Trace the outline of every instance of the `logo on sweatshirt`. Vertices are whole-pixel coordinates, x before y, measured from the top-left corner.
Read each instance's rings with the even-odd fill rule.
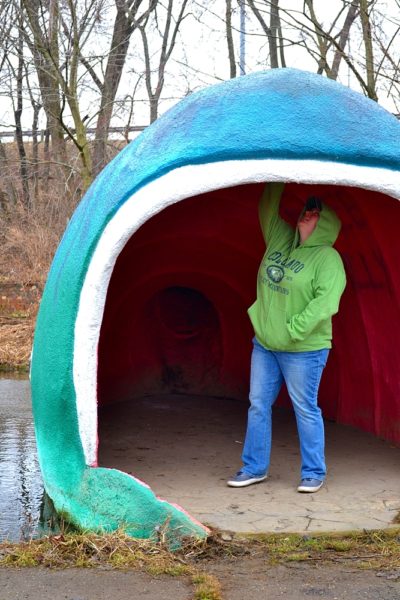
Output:
[[[283,255],[281,251],[274,251],[268,256],[268,260],[272,261],[296,273],[300,272],[304,267],[305,265],[299,261],[288,256]],[[278,265],[274,265],[275,268]]]
[[[284,272],[283,268],[277,265],[271,265],[273,266],[269,266],[266,270],[268,276],[274,283],[278,283],[281,282],[284,277]]]

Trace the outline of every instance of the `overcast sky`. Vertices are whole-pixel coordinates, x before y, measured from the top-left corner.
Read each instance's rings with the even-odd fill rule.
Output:
[[[186,94],[229,78],[229,65],[227,47],[225,36],[225,0],[194,0],[194,14],[185,19],[181,29],[180,38],[168,66],[163,96],[160,106],[160,114],[166,110]],[[294,19],[302,20],[303,0],[281,0],[281,16],[287,46],[285,50],[288,66],[316,72],[316,63],[306,51],[291,43],[299,40],[300,34]],[[265,36],[248,6],[246,12],[246,28],[245,45],[246,55],[245,68],[248,73],[268,68],[268,47]],[[121,98],[133,92],[143,67],[140,35],[136,32],[131,40],[130,57],[120,87],[118,97]],[[382,27],[389,38],[400,24],[400,11],[396,0],[377,0],[376,9],[381,16]],[[316,14],[324,26],[329,27],[343,2],[337,0],[314,0]],[[146,92],[143,84],[135,93],[133,124],[146,125],[150,119]],[[88,87],[81,94],[82,115],[88,114],[93,117],[86,122],[94,127],[96,120],[94,108],[97,101]],[[0,129],[5,130],[13,126],[13,113],[8,101],[4,96],[1,100],[0,117]],[[233,19],[236,55],[239,62],[240,32],[240,11],[237,0],[231,0],[236,9]],[[344,62],[339,75],[339,82],[359,90],[357,82]],[[392,112],[399,112],[392,99],[384,90],[379,90],[379,103]],[[355,23],[352,30],[352,46],[349,52],[357,56],[361,47],[361,36]],[[29,129],[31,125],[31,116],[27,99],[24,115],[24,128]],[[126,122],[126,113],[122,112],[114,120],[114,124],[123,126]],[[106,49],[110,39],[105,35],[94,44],[103,44]],[[399,43],[391,49],[399,60]],[[291,9],[292,17],[285,15],[284,9]],[[159,45],[159,40],[154,39],[154,49]],[[206,5],[208,10],[203,12],[200,7]],[[260,0],[256,5],[263,6]],[[110,12],[110,23],[113,16]],[[198,23],[199,18],[202,26]]]

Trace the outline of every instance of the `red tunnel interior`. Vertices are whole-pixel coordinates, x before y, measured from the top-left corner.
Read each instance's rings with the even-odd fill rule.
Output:
[[[98,385],[100,404],[163,393],[194,394],[247,399],[252,332],[246,310],[254,300],[258,266],[265,249],[259,226],[257,205],[264,184],[252,184],[217,190],[173,204],[146,222],[132,237],[118,257],[109,286],[100,337]],[[399,242],[400,210],[397,200],[375,192],[338,186],[286,184],[281,204],[281,215],[293,225],[309,193],[320,195],[336,211],[342,222],[342,230],[335,246],[343,257],[348,281],[338,314],[334,318],[334,343],[321,384],[320,403],[325,417],[343,424],[348,424],[400,444],[400,246]],[[288,400],[284,390],[278,402],[285,404]]]

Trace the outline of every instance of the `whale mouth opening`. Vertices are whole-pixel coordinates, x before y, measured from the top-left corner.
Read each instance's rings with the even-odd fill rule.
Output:
[[[171,263],[170,284],[159,282],[160,288],[154,291],[155,282],[141,294],[135,291],[134,296],[127,300],[133,313],[127,315],[126,304],[101,334],[100,355],[104,368],[99,371],[99,395],[101,403],[127,400],[144,396],[173,393],[214,395],[220,380],[223,358],[221,323],[215,305],[206,297],[207,289],[200,291],[192,287],[173,284],[182,280],[174,271]],[[114,348],[112,356],[108,355],[110,346]],[[118,333],[126,329],[123,337]],[[115,344],[115,338],[120,339],[120,343]]]
[[[170,206],[147,221],[126,244],[115,265],[108,291],[99,344],[98,393],[100,405],[151,395],[175,393],[243,398],[249,366],[245,356],[249,352],[252,334],[246,311],[251,301],[258,266],[257,258],[262,252],[262,238],[257,229],[257,203],[260,185],[252,185],[213,191]]]
[[[98,376],[100,463],[106,466],[117,466],[156,486],[151,473],[167,471],[167,448],[172,445],[179,450],[169,458],[177,461],[191,474],[200,456],[218,472],[218,455],[234,469],[240,459],[241,444],[245,429],[252,332],[246,310],[253,300],[258,266],[264,251],[264,243],[259,229],[257,205],[263,184],[250,184],[215,190],[169,206],[144,223],[128,241],[116,261],[108,289],[99,344]],[[326,420],[351,426],[395,442],[400,443],[399,400],[397,374],[399,359],[398,343],[400,328],[398,298],[400,283],[397,267],[400,256],[396,242],[399,218],[397,201],[374,191],[329,185],[313,185],[311,189],[336,211],[342,222],[342,230],[336,245],[344,260],[348,281],[338,316],[334,316],[334,344],[320,387],[320,404]],[[310,189],[306,184],[286,184],[282,203],[284,218],[294,225]],[[194,423],[198,423],[198,455],[187,462],[185,458]],[[201,437],[208,429],[223,438],[226,448],[210,448],[212,437]],[[278,411],[292,412],[284,389],[278,400]],[[150,469],[145,453],[152,454]],[[125,423],[121,440],[117,435]]]

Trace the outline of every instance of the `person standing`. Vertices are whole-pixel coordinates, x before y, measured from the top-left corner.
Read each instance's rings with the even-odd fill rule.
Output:
[[[248,311],[254,331],[250,381],[250,403],[245,441],[242,456],[243,467],[226,483],[231,487],[244,487],[267,479],[270,459],[272,424],[272,407],[284,381],[295,411],[301,454],[301,481],[297,488],[299,492],[316,492],[322,487],[326,474],[324,443],[324,427],[321,410],[318,406],[318,390],[323,370],[327,361],[332,338],[332,316],[338,312],[339,302],[346,285],[346,276],[340,255],[332,246],[337,239],[341,224],[334,211],[316,197],[309,197],[294,229],[279,216],[279,205],[285,184],[266,184],[259,205],[260,223],[267,248],[260,265],[257,282],[257,298]]]

